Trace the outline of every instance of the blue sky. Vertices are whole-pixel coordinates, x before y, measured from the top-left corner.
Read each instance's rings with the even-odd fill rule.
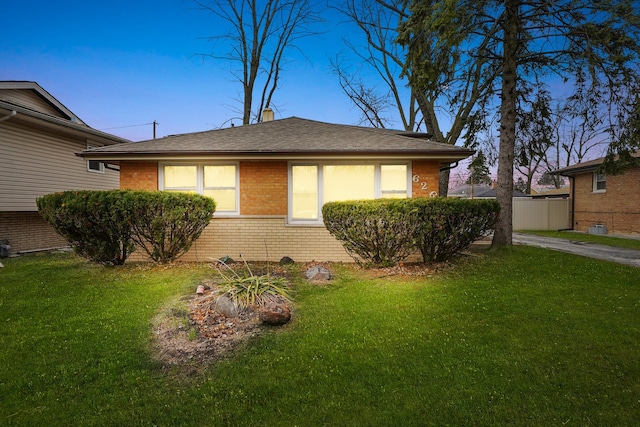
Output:
[[[241,88],[229,71],[230,63],[219,60],[207,59],[203,61],[197,54],[210,52],[213,46],[205,37],[216,34],[221,24],[212,14],[197,9],[191,0],[150,0],[95,2],[70,0],[62,2],[22,0],[4,3],[1,20],[4,35],[0,39],[0,80],[20,80],[35,81],[93,128],[101,130],[136,141],[152,138],[152,121],[158,121],[157,136],[199,131],[228,126],[232,119],[238,126],[239,94]],[[340,89],[337,78],[331,71],[329,59],[346,49],[341,38],[349,34],[349,27],[335,11],[328,9],[322,14],[326,22],[318,29],[324,33],[298,43],[305,55],[292,51],[288,58],[274,102],[277,109],[276,118],[295,116],[334,123],[357,124],[359,113]]]

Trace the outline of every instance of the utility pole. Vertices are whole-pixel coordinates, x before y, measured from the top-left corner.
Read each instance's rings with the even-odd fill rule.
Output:
[[[156,128],[158,124],[157,121],[154,120],[153,123],[153,139],[156,139]]]

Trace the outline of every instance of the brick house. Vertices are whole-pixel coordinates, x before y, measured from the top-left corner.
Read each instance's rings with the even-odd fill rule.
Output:
[[[0,241],[8,240],[12,253],[63,246],[68,244],[37,212],[36,201],[37,197],[58,191],[80,189],[92,189],[99,190],[119,187],[119,172],[98,161],[87,161],[76,156],[77,152],[92,146],[104,146],[131,141],[93,129],[35,82],[27,81],[0,81]]]
[[[427,134],[332,124],[292,117],[255,124],[208,131],[170,136],[159,139],[86,150],[78,154],[86,159],[120,165],[120,188],[169,191],[190,191],[213,197],[218,204],[214,218],[183,261],[204,261],[225,256],[236,258],[241,252],[246,260],[277,260],[286,255],[297,261],[352,261],[339,242],[328,233],[322,222],[321,209],[324,202],[335,200],[437,196],[439,170],[471,155],[471,150],[430,141]]]
[[[572,210],[572,219],[573,229],[580,231],[588,232],[590,227],[597,226],[605,226],[608,233],[624,235],[640,234],[640,172],[640,168],[634,168],[620,175],[607,175],[598,170],[605,157],[580,163],[554,171],[554,173],[569,177],[571,190],[570,195]],[[640,158],[640,151],[633,155]],[[590,230],[601,229],[601,227],[596,227]]]

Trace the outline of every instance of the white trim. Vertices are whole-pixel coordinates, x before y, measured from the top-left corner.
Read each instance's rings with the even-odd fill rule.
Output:
[[[196,185],[195,189],[196,193],[201,195],[204,194],[204,166],[235,166],[235,205],[236,209],[231,211],[225,210],[215,211],[214,217],[232,216],[235,217],[239,215],[240,211],[240,167],[239,162],[199,162],[177,161],[171,162],[158,162],[158,188],[160,191],[164,191],[164,166],[196,166]],[[193,188],[184,187],[184,191],[193,191]],[[180,188],[173,188],[173,190],[180,190]]]

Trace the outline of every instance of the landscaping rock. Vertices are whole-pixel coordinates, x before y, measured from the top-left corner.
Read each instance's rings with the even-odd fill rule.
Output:
[[[322,266],[312,266],[306,270],[304,274],[307,279],[313,281],[324,281],[333,279],[331,272],[326,268]]]
[[[227,317],[237,317],[241,310],[239,306],[230,298],[226,295],[221,295],[223,296],[218,297],[212,305],[212,308],[219,313],[223,314]]]
[[[287,256],[284,257],[280,259],[279,264],[281,266],[294,264],[294,260],[291,258]]]
[[[259,317],[262,322],[271,325],[281,325],[285,324],[290,321],[291,316],[291,312],[289,307],[283,304],[277,304],[269,304],[263,307],[259,311]]]

